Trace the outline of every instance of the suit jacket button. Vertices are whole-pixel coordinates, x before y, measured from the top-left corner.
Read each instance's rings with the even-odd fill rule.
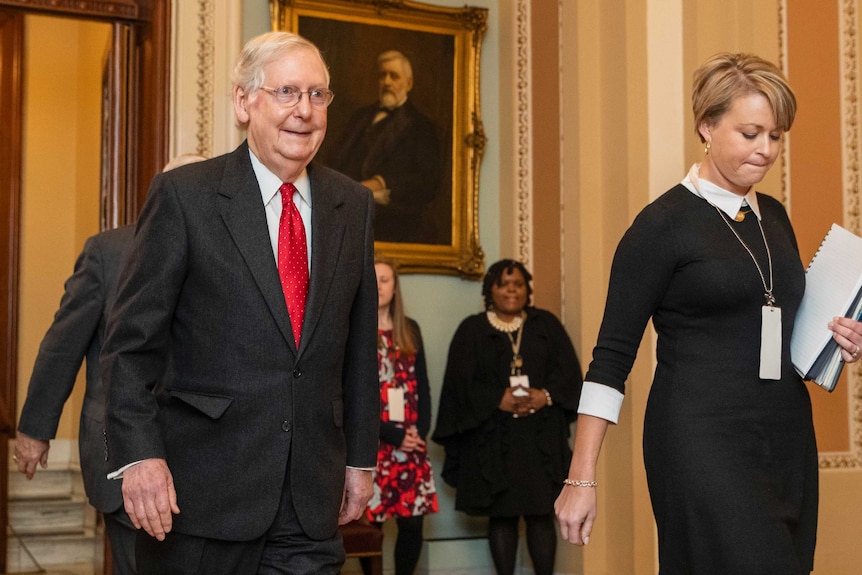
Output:
[[[300,378],[302,374],[302,371],[298,368],[297,368],[293,370],[292,374],[294,378]]]
[[[290,422],[288,421],[283,421],[282,424],[282,430],[286,432],[289,432],[291,428]]]

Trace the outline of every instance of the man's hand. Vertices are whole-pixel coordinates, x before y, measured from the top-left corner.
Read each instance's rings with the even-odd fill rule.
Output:
[[[357,519],[361,518],[373,493],[373,476],[372,471],[352,468],[346,468],[345,484],[342,502],[338,520],[339,525],[343,525]]]
[[[162,542],[165,538],[165,534],[172,530],[172,515],[180,512],[173,483],[172,476],[164,459],[147,459],[130,467],[123,472],[122,487],[125,509],[136,528],[142,528],[150,535]]]
[[[13,459],[17,464],[18,471],[25,474],[28,480],[32,479],[36,471],[37,465],[41,465],[43,469],[47,468],[47,464],[48,454],[50,446],[49,441],[32,438],[18,431],[13,451]]]

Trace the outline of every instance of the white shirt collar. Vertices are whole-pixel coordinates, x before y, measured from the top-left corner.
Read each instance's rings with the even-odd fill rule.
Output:
[[[681,183],[695,195],[705,200],[710,204],[718,208],[733,219],[743,206],[743,201],[750,207],[759,220],[762,219],[753,185],[745,196],[741,196],[720,187],[707,180],[699,179],[699,170],[700,164],[695,163]]]
[[[262,199],[264,205],[268,204],[278,192],[280,187],[284,182],[259,161],[253,152],[249,149],[252,166],[258,182]],[[310,181],[307,172],[305,168],[300,175],[293,183],[297,190],[302,200],[310,209],[311,203]]]

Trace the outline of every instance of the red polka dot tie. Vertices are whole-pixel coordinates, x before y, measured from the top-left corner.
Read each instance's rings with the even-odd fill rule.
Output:
[[[293,200],[293,195],[297,190],[293,184],[285,183],[279,189],[283,206],[279,224],[278,245],[278,269],[297,349],[299,345],[307,297],[309,276],[308,269],[308,256],[305,230],[301,216]]]

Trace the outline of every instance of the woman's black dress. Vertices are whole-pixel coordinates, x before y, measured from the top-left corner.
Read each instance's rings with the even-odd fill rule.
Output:
[[[812,571],[818,496],[817,453],[808,390],[790,362],[790,341],[794,320],[804,289],[804,273],[792,227],[781,204],[769,196],[757,195],[772,264],[775,300],[782,313],[781,380],[759,379],[761,310],[765,302],[763,283],[751,256],[728,227],[728,222],[752,251],[769,283],[768,257],[756,217],[752,212],[741,223],[724,218],[715,208],[679,184],[643,210],[622,239],[614,259],[605,316],[586,380],[608,385],[622,391],[649,317],[658,333],[655,374],[646,411],[643,444],[648,483],[658,530],[660,575],[796,575]]]
[[[433,440],[445,447],[446,457],[442,474],[445,481],[457,488],[456,508],[471,515],[501,517],[552,513],[570,462],[571,452],[568,444],[569,424],[574,420],[582,386],[582,374],[576,353],[564,328],[552,313],[528,307],[520,351],[523,361],[522,373],[528,375],[531,387],[548,389],[554,404],[539,410],[533,415],[517,419],[497,408],[509,383],[512,346],[506,334],[493,328],[484,313],[468,317],[461,323],[451,343]]]

